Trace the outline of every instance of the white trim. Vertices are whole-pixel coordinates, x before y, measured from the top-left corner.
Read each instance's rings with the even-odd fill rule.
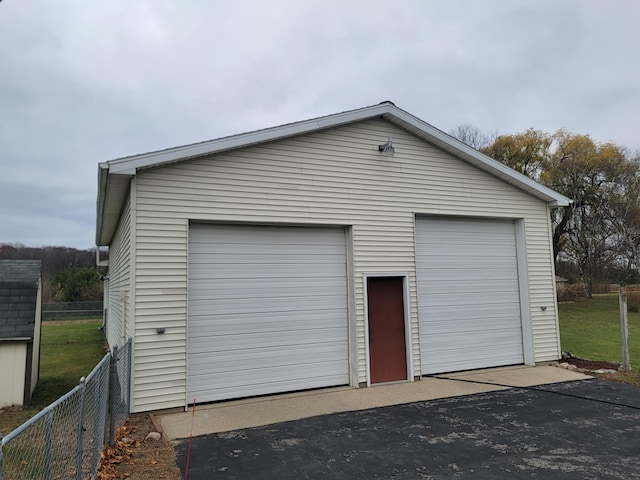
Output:
[[[523,360],[526,365],[535,365],[534,355],[533,336],[528,275],[525,223],[524,219],[515,219],[514,223],[516,250],[516,260],[517,264],[520,304],[523,351]]]
[[[414,378],[412,343],[410,316],[409,293],[409,277],[408,273],[386,273],[363,273],[364,311],[365,345],[366,373],[367,387],[374,385],[379,385],[409,381],[413,382]],[[407,376],[406,380],[402,380],[394,382],[386,382],[379,384],[371,384],[370,365],[369,338],[368,309],[368,278],[382,278],[384,277],[399,277],[403,279],[403,301],[404,317],[405,339],[405,347]]]
[[[555,280],[556,275],[555,266],[555,253],[553,249],[553,233],[551,221],[550,210],[548,206],[547,211],[547,219],[549,244],[551,249],[550,256],[551,273],[553,280],[552,284],[555,323],[557,335],[557,356],[559,360],[562,355],[562,351],[560,334],[558,306],[557,302],[558,298],[557,293],[557,284]]]
[[[352,226],[344,226],[345,236],[346,273],[347,289],[347,298],[348,344],[349,366],[349,385],[355,388],[359,388],[358,375],[358,356],[357,333],[356,294],[355,293],[355,271],[353,257],[353,252],[354,248],[353,241],[353,233]]]
[[[136,385],[137,374],[134,361],[136,352],[137,324],[136,320],[137,298],[136,292],[137,254],[137,192],[136,188],[137,182],[134,176],[129,185],[130,210],[129,217],[129,286],[127,306],[128,311],[124,311],[123,318],[127,318],[129,314],[130,326],[130,334],[127,336],[127,326],[125,321],[123,325],[123,330],[125,337],[125,344],[129,337],[131,340],[130,382],[131,386]],[[134,398],[134,387],[129,388],[129,403],[131,411],[135,411]]]
[[[185,382],[184,397],[185,400],[184,407],[186,413],[189,409],[189,394],[186,382],[189,377],[189,362],[188,358],[189,354],[188,342],[189,334],[189,303],[187,300],[185,310],[186,314],[185,321],[185,329],[184,368],[185,374],[184,378]],[[190,264],[189,260],[190,256],[191,228],[192,220],[188,218],[185,219],[186,225],[186,253],[187,257],[186,266],[186,297],[189,298],[190,292],[189,282],[190,274],[189,268]]]

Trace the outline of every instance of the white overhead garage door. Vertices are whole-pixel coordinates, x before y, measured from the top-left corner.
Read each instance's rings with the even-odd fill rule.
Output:
[[[523,363],[522,333],[514,223],[507,221],[418,218],[416,222],[416,254],[421,358],[422,374],[427,374]]]
[[[189,252],[188,315],[188,399],[202,402],[345,384],[349,384],[346,263],[344,230],[328,228],[204,225],[192,225],[190,229]]]

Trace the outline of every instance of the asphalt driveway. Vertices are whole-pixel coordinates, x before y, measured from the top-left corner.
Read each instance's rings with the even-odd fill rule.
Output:
[[[593,379],[539,386],[528,389],[513,389],[321,416],[272,425],[194,437],[190,451],[189,480],[220,479],[415,479],[473,478],[490,479],[629,479],[640,478],[640,388]],[[179,465],[184,475],[189,440],[181,440],[177,447]]]

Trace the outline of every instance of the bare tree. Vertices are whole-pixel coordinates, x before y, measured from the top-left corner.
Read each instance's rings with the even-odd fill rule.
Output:
[[[459,140],[477,150],[480,150],[494,143],[497,136],[497,132],[489,133],[481,131],[479,128],[469,124],[461,124],[448,132],[449,135]]]

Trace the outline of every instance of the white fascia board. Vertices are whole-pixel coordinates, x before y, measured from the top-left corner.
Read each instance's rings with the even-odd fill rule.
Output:
[[[96,220],[96,246],[108,246],[111,240],[120,217],[120,212],[127,193],[128,183],[132,177],[131,175],[118,174],[112,175],[109,163],[99,163],[98,184],[97,213]]]
[[[104,210],[106,199],[107,188],[109,169],[108,163],[99,163],[98,172],[98,186],[96,212],[96,248],[100,245],[102,234],[104,218]]]

